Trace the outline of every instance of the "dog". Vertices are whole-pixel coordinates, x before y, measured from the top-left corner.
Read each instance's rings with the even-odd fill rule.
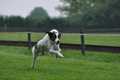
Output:
[[[42,55],[40,56],[44,55],[44,54],[46,51],[50,53],[56,54],[56,58],[61,57],[59,58],[64,58],[64,56],[59,52],[61,52],[60,45],[59,47],[61,34],[61,33],[57,31],[59,30],[54,29],[50,30],[52,31],[46,32],[47,33],[44,37],[44,38],[38,41],[37,44],[35,44],[32,48],[33,60],[31,68],[34,68],[34,66],[36,59],[38,55]]]

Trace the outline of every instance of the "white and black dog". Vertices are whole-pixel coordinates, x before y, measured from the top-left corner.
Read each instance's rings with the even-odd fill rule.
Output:
[[[61,50],[59,46],[60,41],[61,33],[59,32],[55,29],[52,30],[48,32],[45,33],[47,33],[44,38],[38,41],[37,44],[33,46],[32,51],[33,56],[33,60],[31,68],[34,68],[35,61],[38,55],[44,55],[44,54],[46,51],[50,53],[56,54],[56,58],[61,57],[59,58],[64,58],[64,57],[60,52]]]

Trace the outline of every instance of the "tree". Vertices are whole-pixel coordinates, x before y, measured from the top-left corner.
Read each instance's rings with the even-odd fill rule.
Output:
[[[27,17],[36,18],[42,18],[43,19],[49,17],[46,11],[41,7],[36,7],[35,9],[31,11],[29,16]]]
[[[120,22],[119,24],[120,18],[120,0],[113,0],[115,1],[107,0],[60,0],[65,4],[61,6],[56,7],[58,8],[55,8],[64,14],[67,15],[67,18],[72,20],[73,23],[79,25],[77,26],[93,27],[101,27],[99,28],[106,27],[120,27]]]

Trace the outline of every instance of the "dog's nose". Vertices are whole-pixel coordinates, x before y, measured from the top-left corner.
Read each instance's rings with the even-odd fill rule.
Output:
[[[58,44],[60,41],[57,41]]]
[[[59,42],[61,41],[57,41],[57,44],[61,43]]]

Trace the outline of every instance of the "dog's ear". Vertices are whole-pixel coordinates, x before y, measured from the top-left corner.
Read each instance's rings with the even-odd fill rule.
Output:
[[[48,34],[49,34],[49,32],[45,32]]]
[[[51,34],[51,32],[46,32],[47,34]]]
[[[45,32],[50,36],[53,34],[50,32]]]

